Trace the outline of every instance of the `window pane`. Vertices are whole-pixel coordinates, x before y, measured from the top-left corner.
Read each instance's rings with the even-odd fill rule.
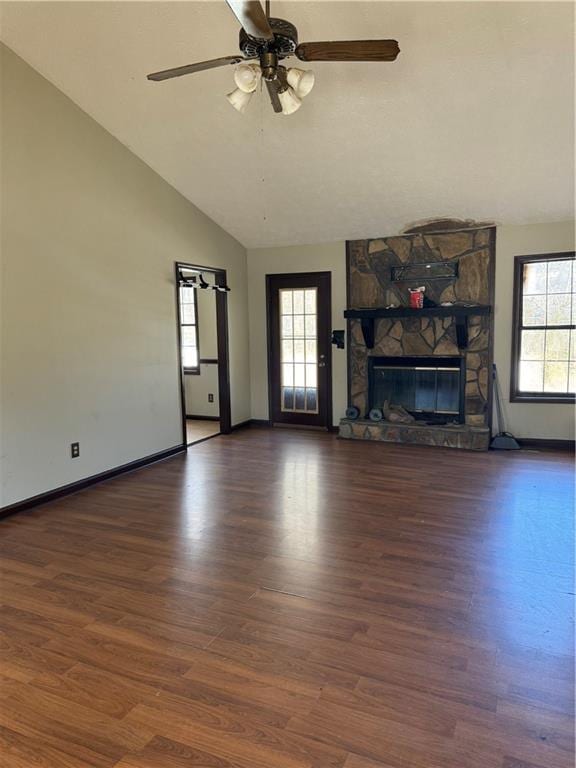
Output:
[[[306,407],[309,412],[317,412],[317,389],[306,389]]]
[[[297,363],[305,363],[305,343],[303,339],[294,341],[294,361]]]
[[[282,345],[281,356],[282,362],[294,362],[294,352],[293,347],[294,343],[291,339],[285,340],[282,340]]]
[[[570,360],[576,362],[576,330],[572,329],[570,332],[571,339],[570,342]]]
[[[181,303],[194,303],[195,299],[195,289],[188,287],[181,287],[180,291],[180,295]]]
[[[304,314],[304,290],[294,290],[293,293],[293,312],[295,315]]]
[[[546,362],[544,368],[544,392],[558,392],[565,393],[568,389],[568,362]]]
[[[544,363],[541,361],[537,362],[529,361],[521,361],[519,367],[519,390],[523,392],[541,392],[543,388],[543,373]]]
[[[310,388],[310,387],[315,388],[317,385],[317,366],[314,364],[306,364],[306,386]]]
[[[294,337],[303,338],[304,336],[304,315],[296,315],[293,317],[294,327]]]
[[[305,366],[302,364],[294,365],[294,382],[297,387],[305,387]]]
[[[547,325],[563,325],[570,324],[571,318],[571,294],[552,294],[547,297]]]
[[[282,364],[282,384],[286,386],[293,386],[294,382],[294,366],[291,364]]]
[[[548,293],[563,293],[571,291],[571,283],[572,261],[564,260],[560,261],[550,261],[548,264]]]
[[[306,343],[306,362],[311,363],[317,363],[317,344],[316,339],[307,339],[305,343]]]
[[[195,347],[183,346],[182,349],[182,360],[184,368],[196,368],[198,365],[198,352]]]
[[[293,320],[292,316],[282,316],[282,337],[286,338],[287,337],[293,337]]]
[[[295,393],[295,402],[294,406],[296,410],[300,410],[301,411],[305,410],[305,388],[296,388]]]
[[[569,393],[576,393],[576,363],[569,363]]]
[[[524,296],[523,301],[523,325],[527,326],[532,325],[546,325],[546,295],[539,295],[537,296]]]
[[[570,330],[546,330],[546,361],[567,361],[569,357]]]
[[[281,306],[281,314],[285,315],[292,314],[292,290],[283,290],[283,288],[280,292]]]
[[[282,391],[282,410],[286,411],[289,410],[293,410],[294,406],[294,389],[291,387],[285,387]]]
[[[187,324],[195,324],[196,320],[195,313],[195,304],[181,304],[181,322]]]
[[[316,314],[316,289],[309,289],[305,291],[305,310],[306,314]]]
[[[316,315],[310,315],[306,317],[306,338],[316,338]]]
[[[520,356],[522,360],[544,360],[544,347],[546,330],[536,330],[532,331],[524,330],[522,331],[521,344],[521,354]]]
[[[196,330],[194,326],[183,326],[181,330],[182,336],[182,346],[196,347]]]
[[[524,265],[523,295],[538,294],[542,294],[546,293],[547,262],[532,262]]]

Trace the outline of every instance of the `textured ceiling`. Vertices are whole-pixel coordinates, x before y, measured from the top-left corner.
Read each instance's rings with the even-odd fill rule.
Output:
[[[244,116],[234,112],[223,96],[234,87],[231,66],[162,83],[149,83],[144,76],[151,71],[237,52],[237,22],[222,0],[211,2],[1,2],[1,39],[196,205],[248,247],[308,243],[393,234],[410,221],[437,216],[454,216],[520,223],[567,219],[573,215],[573,179],[574,9],[571,3],[525,2],[272,2],[272,13],[296,23],[301,40],[391,37],[399,40],[402,53],[395,63],[315,63],[316,86],[298,113],[288,117],[273,114],[265,93],[256,95]]]

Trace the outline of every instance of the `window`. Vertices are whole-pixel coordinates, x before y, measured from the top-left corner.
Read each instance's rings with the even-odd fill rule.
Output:
[[[511,402],[573,402],[576,389],[576,270],[573,252],[548,255],[520,256],[515,258],[514,291],[514,316],[511,388]]]
[[[181,284],[179,288],[180,296],[180,319],[182,363],[185,373],[199,373],[198,318],[195,289]]]

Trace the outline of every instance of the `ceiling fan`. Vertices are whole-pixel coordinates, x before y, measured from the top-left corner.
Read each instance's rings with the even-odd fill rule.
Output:
[[[237,87],[227,98],[234,108],[243,113],[261,80],[265,82],[274,111],[278,113],[291,114],[301,106],[302,98],[308,94],[314,85],[314,73],[309,70],[284,67],[280,62],[294,55],[301,61],[365,61],[369,62],[394,61],[400,52],[397,40],[368,40],[298,43],[298,33],[296,27],[287,20],[270,17],[270,1],[266,0],[266,10],[258,0],[225,0],[242,26],[239,37],[241,55],[227,56],[152,73],[147,76],[148,80],[161,81],[226,65],[237,65],[234,76]]]

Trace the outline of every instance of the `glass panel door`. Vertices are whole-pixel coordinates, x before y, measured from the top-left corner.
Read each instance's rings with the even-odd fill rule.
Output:
[[[307,413],[318,413],[317,370],[318,361],[317,346],[317,288],[304,289],[306,290],[280,289],[280,339],[281,361],[281,408],[282,412]]]
[[[330,335],[331,313],[330,288],[330,273],[299,273],[267,276],[269,368],[269,392],[270,420],[274,423],[327,427],[331,426],[332,419],[331,400],[331,358]]]

